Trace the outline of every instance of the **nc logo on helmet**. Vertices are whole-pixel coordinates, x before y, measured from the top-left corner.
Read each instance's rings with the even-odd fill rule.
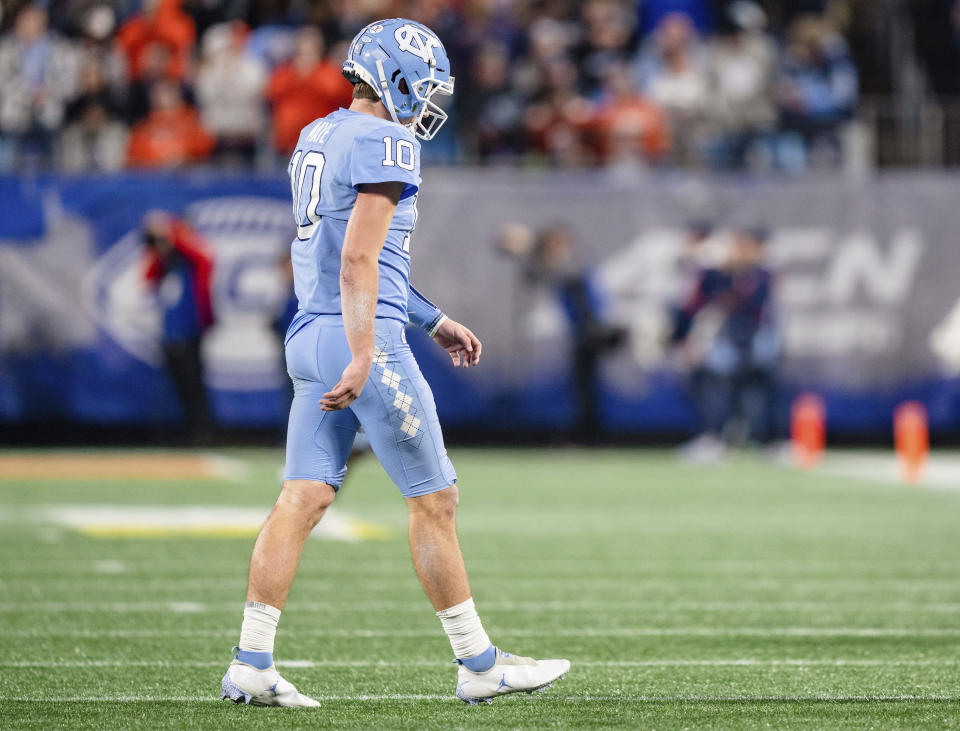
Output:
[[[400,50],[408,52],[420,58],[423,62],[428,63],[434,59],[434,49],[442,46],[440,41],[434,36],[410,24],[405,24],[396,30],[394,35]]]

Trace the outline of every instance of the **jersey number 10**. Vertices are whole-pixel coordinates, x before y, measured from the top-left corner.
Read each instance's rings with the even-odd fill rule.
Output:
[[[322,174],[326,159],[322,152],[297,150],[291,160],[290,175],[294,217],[298,227],[298,239],[302,241],[308,240],[322,217],[318,210],[320,202]],[[381,166],[386,167],[398,167],[410,171],[415,169],[413,144],[408,140],[402,139],[396,140],[388,136],[383,138],[385,151]],[[309,198],[304,200],[304,187],[309,174]]]
[[[387,167],[392,167],[396,166],[409,171],[413,171],[415,167],[414,158],[414,149],[413,145],[409,140],[401,139],[395,141],[392,137],[387,136],[383,138],[385,150],[382,166]]]
[[[290,171],[294,218],[297,223],[299,240],[304,241],[308,240],[322,217],[318,210],[320,199],[320,189],[322,173],[325,163],[325,157],[322,152],[297,150],[292,158]],[[311,178],[309,199],[304,202],[304,185],[309,172]]]

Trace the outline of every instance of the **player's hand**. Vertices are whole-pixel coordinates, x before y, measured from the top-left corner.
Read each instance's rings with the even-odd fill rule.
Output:
[[[325,393],[319,402],[323,411],[334,411],[343,409],[347,407],[358,398],[367,380],[372,363],[370,359],[363,361],[353,359],[347,366],[342,373],[340,381],[329,392]]]
[[[481,355],[482,345],[473,332],[461,324],[448,318],[441,325],[433,337],[434,341],[448,352],[455,367],[464,367],[477,366]]]

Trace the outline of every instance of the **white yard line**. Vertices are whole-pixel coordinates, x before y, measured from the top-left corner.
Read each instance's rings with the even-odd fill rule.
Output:
[[[644,668],[673,667],[933,667],[960,667],[960,659],[934,660],[831,659],[802,659],[770,660],[745,658],[739,659],[695,660],[681,659],[646,660],[574,660],[574,667]],[[0,668],[16,669],[97,668],[192,668],[225,667],[224,661],[185,661],[89,660],[83,661],[66,660],[62,661],[22,661],[0,662]],[[345,668],[391,668],[432,667],[441,670],[449,669],[450,662],[425,659],[421,660],[387,661],[377,660],[342,661],[332,660],[294,660],[278,661],[278,667],[282,669]]]
[[[713,612],[740,611],[821,611],[847,608],[860,612],[864,611],[864,601],[843,600],[839,601],[712,601],[703,602],[681,601],[621,601],[583,600],[566,601],[558,600],[541,602],[488,601],[483,603],[483,610],[497,611],[559,612],[592,609],[649,611],[654,610],[683,610]],[[237,601],[217,603],[158,601],[154,602],[17,602],[0,604],[0,614],[48,612],[53,613],[115,613],[119,614],[154,613],[236,613],[238,605]],[[421,612],[426,611],[426,600],[408,601],[378,600],[374,601],[322,601],[306,603],[291,602],[285,609],[299,613],[343,611],[346,607],[352,610],[383,610]],[[947,613],[960,612],[960,603],[948,602],[871,602],[868,609],[879,611]]]
[[[114,559],[95,560],[92,565],[93,574],[125,574],[129,570],[125,561]]]
[[[667,636],[692,637],[878,637],[902,638],[921,637],[960,637],[960,628],[875,628],[853,627],[796,627],[762,628],[752,627],[630,627],[603,629],[592,628],[572,629],[496,629],[497,636],[524,637],[655,637]],[[98,638],[140,638],[169,637],[172,630],[126,629],[96,630],[43,630],[26,629],[13,631],[0,631],[0,637],[13,639],[55,637]],[[296,632],[299,637],[380,638],[416,638],[437,636],[437,630],[334,629],[303,629]],[[177,637],[200,637],[215,638],[236,635],[234,630],[200,630],[178,629],[175,633]]]
[[[264,522],[266,510],[256,507],[181,505],[126,505],[81,503],[77,504],[55,504],[33,507],[24,511],[15,510],[10,514],[38,524],[53,524],[92,536],[161,537],[184,535],[217,536],[255,536]],[[362,522],[331,508],[325,515],[324,520],[312,531],[311,536],[334,540],[359,541],[374,537],[382,537],[388,531],[385,527]]]
[[[717,696],[702,695],[622,696],[613,695],[603,696],[569,696],[558,698],[558,700],[577,702],[628,702],[647,703],[670,702],[880,702],[903,701],[960,701],[960,695],[922,695],[902,694],[880,695],[842,695],[814,694],[810,695],[739,695]]]
[[[777,577],[731,577],[728,582],[741,592],[745,589],[819,593],[827,586],[832,592],[845,590],[858,596],[867,591],[888,595],[892,592],[911,594],[918,591],[956,591],[960,586],[960,576],[944,576],[919,578],[903,576],[853,577],[848,576],[806,577],[784,575]],[[704,581],[717,581],[716,576],[674,576],[648,577],[611,571],[609,575],[563,573],[491,576],[478,571],[473,583],[495,582],[499,585],[548,586],[555,589],[558,583],[574,581],[581,587],[600,587],[615,590],[622,596],[629,592],[648,594],[654,589],[666,593],[677,593],[677,588],[701,587]],[[202,590],[206,591],[244,589],[247,581],[246,575],[239,573],[232,577],[222,578],[181,575],[158,576],[100,575],[83,579],[85,585],[96,588],[101,592],[113,592],[113,585],[129,586],[133,581],[140,590],[168,587],[177,591]],[[325,590],[340,588],[345,577],[396,579],[405,577],[401,572],[366,572],[359,570],[352,573],[332,574],[324,577],[298,576],[297,586]],[[54,585],[51,590],[59,588],[65,580],[77,578],[68,574],[56,576],[49,575],[8,577],[0,573],[0,584],[27,582],[33,586]],[[37,589],[38,593],[49,591]]]
[[[565,702],[642,703],[686,702],[704,703],[719,702],[849,702],[960,701],[960,695],[947,695],[880,694],[874,695],[836,695],[822,694],[800,695],[729,695],[721,696],[699,695],[565,695],[554,695],[548,692],[542,699]],[[101,695],[91,696],[17,696],[0,699],[10,702],[51,703],[84,702],[121,703],[156,702],[220,702],[218,698],[209,696],[130,695]],[[326,694],[313,696],[320,701],[454,701],[455,697],[451,694]]]
[[[915,483],[906,483],[902,480],[900,467],[897,457],[892,451],[880,452],[865,450],[851,450],[832,452],[828,451],[823,461],[815,470],[819,474],[853,480],[859,485],[867,484],[882,485],[888,487],[920,488],[930,490],[953,492],[960,492],[960,456],[955,453],[944,453],[932,452],[928,459],[920,480]]]
[[[671,571],[701,568],[711,571],[749,572],[765,569],[776,572],[777,576],[797,570],[810,571],[817,569],[835,571],[839,568],[877,568],[877,559],[838,558],[834,559],[801,559],[779,558],[745,560],[701,558],[657,558],[629,556],[557,556],[553,559],[567,565],[578,563],[605,566],[621,565],[656,567]],[[93,573],[100,573],[97,566],[99,562],[120,559],[129,572],[145,573],[183,569],[184,559],[160,556],[150,557],[123,556],[82,557],[58,556],[26,556],[13,560],[8,558],[0,559],[0,573],[15,574],[32,574],[38,571],[37,565],[47,564],[64,569],[54,573],[59,576]],[[912,559],[883,557],[883,566],[900,568],[913,571],[920,567],[954,571],[957,563],[951,558]],[[245,560],[238,561],[213,558],[204,560],[202,564],[191,568],[208,570],[213,573],[235,570],[246,566]],[[390,559],[382,558],[364,561],[363,565],[389,569],[410,567],[410,557]],[[503,557],[470,554],[479,562],[499,560]],[[0,511],[14,506],[0,504]]]
[[[763,558],[744,560],[713,558],[675,558],[586,556],[581,555],[567,556],[560,555],[552,558],[565,563],[581,563],[603,565],[625,564],[658,567],[674,570],[681,568],[702,567],[714,571],[726,570],[738,572],[764,568],[776,571],[778,575],[793,569],[811,570],[815,568],[832,569],[851,566],[874,568],[878,565],[876,559],[852,558],[818,559]],[[125,556],[103,556],[99,558],[62,556],[31,556],[16,560],[0,560],[0,572],[14,571],[40,564],[52,564],[59,567],[67,567],[60,575],[88,572],[98,560],[113,560],[119,558],[130,567],[140,566],[150,571],[156,571],[163,568],[182,569],[184,559],[164,557],[131,557]],[[896,566],[911,569],[920,566],[932,566],[952,570],[956,568],[955,562],[950,558],[935,559],[883,558],[883,566]],[[215,571],[235,569],[246,563],[218,558],[204,560],[202,567]],[[392,559],[382,558],[363,562],[368,566],[408,568],[409,556]],[[501,558],[496,556],[478,555],[473,559],[480,562]],[[0,503],[0,511],[15,507]]]

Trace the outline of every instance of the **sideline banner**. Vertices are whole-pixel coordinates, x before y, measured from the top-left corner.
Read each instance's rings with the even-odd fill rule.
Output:
[[[960,176],[900,175],[855,181],[831,178],[765,182],[726,178],[644,177],[616,174],[442,169],[427,172],[419,202],[419,224],[411,242],[414,284],[455,318],[471,326],[484,341],[484,361],[477,371],[454,371],[423,336],[410,338],[434,391],[443,422],[453,427],[510,430],[565,428],[573,417],[568,325],[554,293],[528,284],[515,262],[499,253],[494,244],[506,223],[569,223],[579,236],[579,256],[604,291],[608,321],[627,327],[630,338],[602,366],[600,416],[613,431],[679,431],[694,425],[682,375],[664,344],[667,307],[676,296],[685,221],[708,215],[720,226],[763,225],[771,231],[770,259],[777,276],[778,316],[785,342],[781,387],[784,405],[795,390],[815,389],[826,395],[831,429],[875,436],[889,432],[893,406],[904,398],[918,398],[928,404],[934,429],[960,429]],[[158,207],[185,217],[208,240],[216,256],[213,292],[217,324],[205,343],[208,385],[217,419],[233,426],[282,425],[287,395],[280,342],[269,326],[288,295],[277,264],[293,235],[288,182],[282,177],[240,177],[201,173],[0,180],[0,421],[68,421],[96,424],[144,424],[177,419],[174,391],[160,368],[157,308],[142,283],[139,223],[145,211]]]

